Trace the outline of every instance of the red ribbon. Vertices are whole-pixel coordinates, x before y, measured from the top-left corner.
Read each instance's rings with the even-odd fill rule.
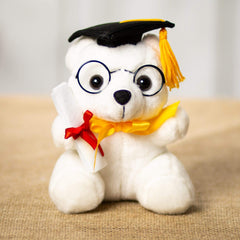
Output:
[[[93,133],[90,129],[90,124],[89,122],[93,115],[90,111],[87,110],[84,114],[83,117],[84,122],[81,126],[74,128],[69,128],[65,129],[65,139],[69,139],[67,138],[72,137],[76,140],[79,136],[80,137],[83,139],[95,150],[97,146],[97,139]],[[102,156],[104,156],[104,153],[100,145],[99,146],[99,150]]]

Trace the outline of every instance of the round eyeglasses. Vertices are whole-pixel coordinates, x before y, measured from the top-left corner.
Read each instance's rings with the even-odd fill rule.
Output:
[[[111,75],[123,69],[119,69],[111,72],[105,64],[97,60],[90,60],[82,65],[79,69],[76,75],[76,78],[81,88],[88,93],[95,94],[99,93],[105,89],[108,85],[111,80]],[[151,64],[147,64],[140,67],[134,72],[124,69],[122,70],[133,75],[133,82],[139,87],[142,92],[143,96],[152,96],[160,92],[165,82],[164,74],[159,68]]]

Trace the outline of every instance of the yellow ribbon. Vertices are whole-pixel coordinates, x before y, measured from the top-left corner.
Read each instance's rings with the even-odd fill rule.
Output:
[[[95,133],[98,134],[98,141],[95,153],[94,169],[95,168],[96,158],[98,147],[101,141],[105,138],[112,135],[116,132],[120,132],[130,133],[138,135],[147,135],[152,133],[158,129],[166,120],[174,116],[175,116],[179,103],[179,101],[173,104],[172,104],[165,108],[163,108],[161,112],[155,117],[144,121],[138,120],[129,121],[125,122],[112,122],[97,118],[97,117],[93,116],[90,121],[90,130]]]

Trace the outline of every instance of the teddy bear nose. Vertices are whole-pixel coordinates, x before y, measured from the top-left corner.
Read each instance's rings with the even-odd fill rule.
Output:
[[[116,91],[114,94],[114,97],[117,102],[121,105],[126,105],[124,104],[128,103],[131,97],[131,92],[127,90],[118,90],[120,91]]]

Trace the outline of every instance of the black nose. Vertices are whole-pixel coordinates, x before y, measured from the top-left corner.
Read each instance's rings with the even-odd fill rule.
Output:
[[[131,97],[131,92],[127,90],[118,90],[120,91],[116,91],[114,94],[114,97],[117,102],[122,105],[124,105],[129,102],[129,101]]]

